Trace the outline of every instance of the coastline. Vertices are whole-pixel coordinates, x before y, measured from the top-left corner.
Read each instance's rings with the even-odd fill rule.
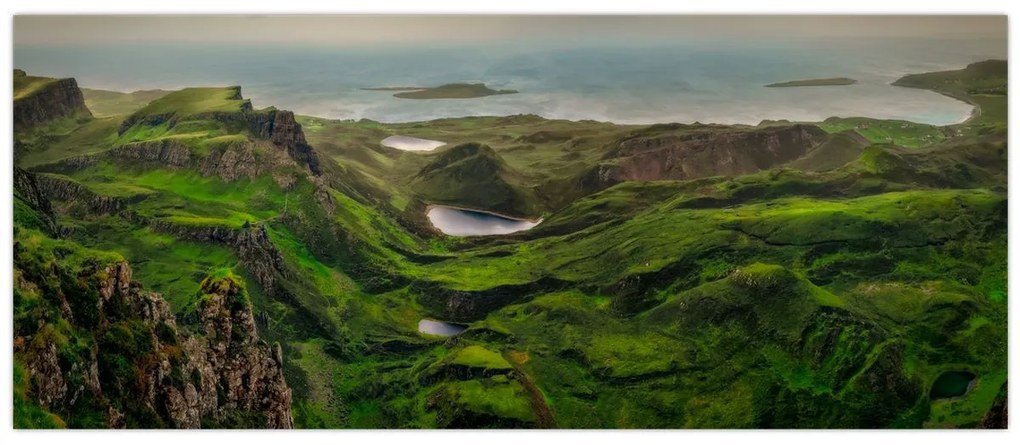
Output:
[[[981,116],[981,107],[978,103],[971,100],[969,96],[965,95],[957,95],[953,93],[939,91],[928,88],[917,86],[896,84],[900,79],[889,84],[889,85],[903,88],[907,88],[930,91],[956,100],[970,105],[972,109],[968,117],[961,121],[953,124],[942,125],[941,127],[947,127],[965,125],[970,123],[974,120]]]

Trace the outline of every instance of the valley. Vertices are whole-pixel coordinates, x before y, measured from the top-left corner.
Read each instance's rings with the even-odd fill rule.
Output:
[[[1007,63],[991,59],[952,71],[905,76],[896,85],[933,90],[976,106],[971,120],[946,126],[859,117],[835,117],[819,122],[765,121],[757,125],[678,123],[635,125],[550,119],[535,115],[479,116],[399,123],[325,119],[252,104],[237,86],[120,93],[80,89],[74,79],[48,79],[15,72],[15,328],[16,420],[22,427],[195,426],[170,394],[134,401],[130,375],[201,399],[202,427],[397,428],[1002,428],[1006,383],[1007,281]],[[218,343],[235,357],[263,362],[272,385],[230,386],[232,368],[219,369],[202,361]],[[146,318],[124,309],[141,301],[166,309]],[[86,381],[87,404],[73,394],[74,379]],[[116,327],[138,341],[122,342],[103,335]],[[133,271],[113,284],[107,270]],[[96,351],[116,351],[117,361],[103,361]]]

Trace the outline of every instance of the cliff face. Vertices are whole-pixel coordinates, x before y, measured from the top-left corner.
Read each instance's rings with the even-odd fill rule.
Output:
[[[79,206],[83,206],[85,211],[91,214],[114,214],[124,209],[125,201],[119,198],[99,195],[82,185],[69,179],[45,175],[34,176],[40,185],[43,193],[47,199],[63,201]]]
[[[616,158],[619,169],[613,174],[620,180],[692,179],[702,177],[720,175],[737,175],[755,172],[797,159],[825,140],[826,132],[814,126],[804,125],[794,125],[787,127],[774,127],[745,131],[723,132],[695,132],[647,137],[637,136],[620,141],[607,157]]]
[[[258,337],[249,299],[241,281],[228,273],[205,279],[201,286],[201,293],[187,317],[194,325],[194,333],[179,327],[166,301],[158,294],[145,291],[133,279],[128,263],[101,253],[87,251],[69,242],[39,240],[30,233],[15,234],[15,367],[24,375],[24,391],[20,396],[62,419],[67,426],[89,428],[189,428],[212,427],[257,428],[292,428],[291,393],[284,380],[279,345],[270,346]],[[15,418],[15,424],[24,427],[26,419]]]
[[[56,119],[70,117],[92,117],[91,113],[86,106],[83,95],[74,78],[48,80],[37,80],[38,86],[25,87],[26,91],[21,94],[17,91],[20,83],[26,83],[25,79],[43,79],[28,77],[23,71],[15,70],[15,96],[13,112],[15,131],[25,130]]]
[[[267,111],[234,113],[215,113],[211,115],[212,119],[231,125],[240,125],[244,127],[253,135],[261,139],[267,140],[279,148],[286,150],[287,154],[297,162],[308,167],[314,175],[321,175],[321,169],[320,160],[316,151],[308,144],[300,125],[291,111],[271,109]]]
[[[118,133],[123,134],[132,128],[140,125],[152,127],[166,124],[171,128],[175,127],[179,121],[189,121],[200,120],[215,121],[223,125],[229,134],[236,134],[246,132],[256,139],[267,141],[276,148],[282,150],[297,163],[308,168],[313,175],[317,176],[321,175],[321,161],[315,150],[308,144],[301,127],[297,122],[293,112],[274,109],[254,110],[250,102],[242,98],[240,87],[231,87],[227,89],[187,89],[171,93],[128,117],[119,126]],[[227,96],[218,98],[220,108],[209,106],[201,100],[225,92]],[[187,161],[183,154],[174,159],[181,162]],[[163,155],[173,154],[164,151]]]
[[[15,166],[13,179],[14,185],[15,217],[16,222],[21,216],[22,221],[17,221],[23,224],[27,223],[49,235],[55,235],[58,230],[56,217],[50,203],[45,194],[44,189],[37,176]],[[17,210],[19,201],[25,204],[27,208],[20,212]]]
[[[571,179],[563,194],[563,203],[626,181],[685,180],[721,175],[734,176],[752,173],[776,167],[801,158],[826,142],[829,138],[824,131],[814,125],[797,125],[728,131],[716,126],[700,129],[699,125],[664,124],[653,126],[608,145],[602,162],[589,168]]]

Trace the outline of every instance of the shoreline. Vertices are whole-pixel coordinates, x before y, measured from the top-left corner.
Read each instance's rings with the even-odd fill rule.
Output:
[[[426,205],[425,213],[427,218],[428,213],[434,208],[439,207],[444,207],[458,210],[485,214],[513,221],[532,223],[537,225],[544,221],[544,218],[532,219],[514,217],[487,210],[476,209],[462,206],[444,204],[434,203],[430,203]],[[438,230],[440,230],[431,223],[431,219],[429,219],[431,225]]]
[[[572,122],[584,122],[589,121],[620,126],[643,126],[672,123],[691,125],[698,123],[732,126],[743,126],[756,127],[760,121],[744,123],[736,122],[702,122],[696,120],[692,122],[654,121],[635,123],[593,119],[569,119],[546,116],[539,113],[522,113],[502,115],[481,114],[437,117],[425,120],[393,121],[385,121],[367,118],[355,119],[347,119],[331,118],[310,114],[305,114],[296,110],[291,110],[298,116],[326,121],[341,122],[357,122],[363,120],[367,120],[387,125],[423,124],[446,119],[488,118],[520,116],[534,116],[547,120],[562,120]],[[972,109],[967,116],[956,122],[938,125],[906,119],[877,118],[865,115],[860,117],[865,117],[880,120],[901,120],[917,124],[928,125],[939,127],[948,127],[968,124],[981,115],[980,106],[968,98],[942,92],[927,88],[905,85],[896,85],[897,80],[886,85],[896,87],[930,91],[941,95],[970,105]],[[125,94],[155,90],[170,91],[177,90],[160,87],[139,89],[128,91],[81,85],[81,88],[97,91],[104,91]],[[388,91],[414,91],[407,87],[378,87],[376,88],[359,88],[360,90],[381,92]],[[814,121],[795,121],[800,123],[819,124],[832,117],[842,117],[833,115]],[[765,119],[773,121],[790,120],[786,117],[778,116]]]
[[[706,125],[737,126],[756,127],[761,122],[753,123],[726,123],[693,121],[689,122],[659,121],[641,123],[617,122],[607,120],[585,119],[570,119],[551,117],[536,113],[523,113],[503,115],[482,114],[438,117],[426,120],[394,121],[383,121],[369,118],[351,119],[345,119],[329,118],[307,114],[295,113],[297,116],[335,122],[347,122],[356,123],[363,120],[371,121],[384,125],[400,125],[427,124],[442,120],[480,118],[502,118],[518,116],[534,116],[541,119],[551,121],[564,121],[573,123],[586,122],[593,122],[624,127],[640,127],[667,124],[693,125],[697,124]],[[858,116],[829,116],[820,120],[808,121],[796,121],[781,117],[765,119],[771,121],[781,121],[785,120],[803,124],[820,124],[829,118],[863,117],[877,120],[902,121],[920,125],[930,125],[936,127],[949,127],[967,124],[981,115],[980,105],[968,99],[925,88],[888,84],[895,87],[908,88],[932,92],[964,103],[972,107],[968,115],[956,122],[944,124],[931,124],[908,119],[879,118],[864,115]]]
[[[904,88],[908,88],[929,91],[945,96],[967,104],[972,107],[971,111],[967,118],[959,122],[940,126],[938,127],[948,127],[965,125],[981,116],[981,108],[979,104],[971,100],[969,96],[963,95],[959,96],[952,93],[944,92],[922,87],[906,85],[896,85],[895,81],[889,85]]]

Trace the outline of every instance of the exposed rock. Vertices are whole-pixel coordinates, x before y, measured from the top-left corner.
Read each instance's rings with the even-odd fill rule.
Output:
[[[94,214],[112,214],[121,211],[124,207],[124,201],[119,198],[99,195],[82,185],[70,179],[47,175],[36,175],[37,179],[45,193],[46,197],[52,200],[64,201],[85,206],[88,212]]]
[[[161,139],[159,140],[131,143],[120,146],[110,150],[108,156],[115,159],[134,163],[141,162],[147,162],[154,163],[163,168],[187,168],[192,166],[194,161],[191,150],[185,144],[173,139]]]
[[[714,128],[710,131],[700,131],[695,127],[676,126],[675,130],[688,130],[677,132],[670,126],[654,126],[645,131],[652,134],[638,133],[617,142],[603,158],[615,161],[613,166],[599,165],[594,173],[589,173],[592,181],[606,186],[627,180],[646,181],[666,179],[684,180],[719,175],[733,176],[761,171],[799,158],[826,140],[826,133],[818,127],[810,125],[792,125],[751,129],[744,131],[720,131]]]
[[[132,271],[126,262],[120,261],[80,272],[79,290],[60,288],[58,292],[95,292],[96,298],[92,305],[77,305],[69,322],[81,325],[86,319],[99,317],[92,351],[67,365],[59,349],[61,342],[52,323],[44,323],[29,341],[16,342],[15,355],[31,378],[31,398],[44,407],[58,413],[69,412],[85,393],[91,393],[92,404],[99,400],[109,427],[137,427],[131,415],[126,415],[125,405],[144,407],[162,419],[164,425],[179,428],[221,427],[268,428],[292,428],[291,393],[284,379],[282,357],[278,346],[271,347],[259,338],[247,293],[239,279],[231,275],[206,279],[201,286],[203,295],[193,310],[200,327],[200,335],[190,334],[179,328],[167,302],[158,294],[145,291],[132,279]],[[135,381],[109,387],[118,380],[108,375],[104,378],[97,362],[111,354],[133,360]],[[138,335],[151,337],[143,342],[152,345],[141,356],[133,356],[116,348],[117,343],[134,336],[136,344],[142,340]],[[17,245],[14,263],[18,274],[30,276],[57,272],[32,270],[25,274],[19,267],[35,267],[32,263],[20,264]],[[144,326],[124,333],[117,326]],[[82,382],[75,387],[68,388],[68,382]],[[255,413],[245,417],[237,417],[237,413]],[[250,423],[237,424],[236,417]]]
[[[30,173],[20,168],[14,167],[14,185],[15,199],[21,199],[26,203],[34,210],[40,218],[46,232],[51,235],[55,235],[58,231],[56,217],[49,201],[44,193],[44,188],[40,183],[38,175]]]
[[[92,117],[91,113],[86,106],[83,95],[74,78],[66,78],[64,79],[57,79],[43,85],[24,95],[15,95],[13,107],[14,127],[16,131],[24,130],[57,119],[71,117]],[[27,77],[20,76],[15,72],[16,77]]]

